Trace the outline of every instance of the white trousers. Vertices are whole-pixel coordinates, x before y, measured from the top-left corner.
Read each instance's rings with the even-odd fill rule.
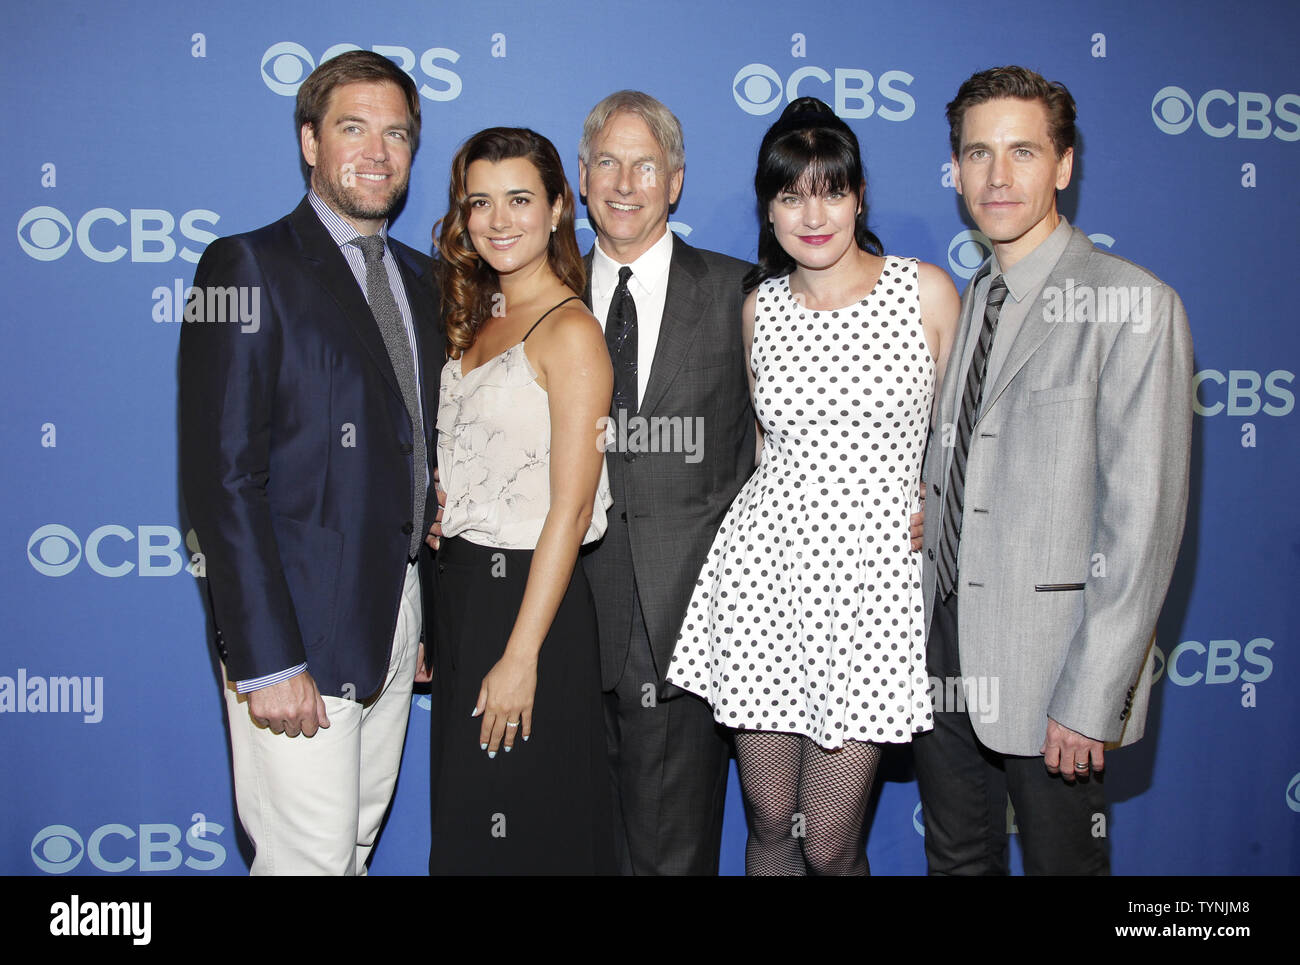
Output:
[[[246,696],[237,694],[233,682],[226,681],[225,695],[231,738],[235,793],[241,824],[255,847],[252,875],[365,875],[368,858],[394,790],[408,722],[422,616],[418,567],[412,563],[407,570],[387,674],[379,692],[364,703],[324,695],[330,725],[309,738],[277,734],[252,722]]]

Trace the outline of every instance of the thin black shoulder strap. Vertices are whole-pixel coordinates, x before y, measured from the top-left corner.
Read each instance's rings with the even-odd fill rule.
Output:
[[[543,320],[558,308],[570,301],[575,300],[580,300],[578,295],[568,297],[549,309],[538,319],[521,340],[521,343],[526,340]]]

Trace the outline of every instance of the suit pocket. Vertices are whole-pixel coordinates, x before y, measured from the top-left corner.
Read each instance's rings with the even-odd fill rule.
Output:
[[[327,647],[332,635],[344,536],[334,530],[301,522],[285,516],[272,515],[272,523],[285,576],[304,646],[310,651]]]
[[[1097,382],[1091,381],[1061,386],[1057,386],[1031,391],[1028,397],[1029,405],[1036,406],[1085,399],[1095,398],[1097,391]]]
[[[1085,583],[1057,583],[1053,584],[1035,584],[1035,592],[1061,592],[1082,591],[1085,587]]]

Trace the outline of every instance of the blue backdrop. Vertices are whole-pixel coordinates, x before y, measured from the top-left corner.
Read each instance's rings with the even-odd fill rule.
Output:
[[[1062,211],[1100,244],[1151,269],[1183,294],[1196,344],[1197,413],[1187,534],[1157,640],[1160,673],[1145,741],[1108,759],[1109,831],[1117,874],[1300,872],[1300,674],[1294,652],[1299,532],[1294,284],[1300,109],[1294,54],[1300,11],[1292,2],[1242,4],[1005,1],[993,8],[964,4],[752,0],[743,6],[711,0],[550,4],[395,0],[381,4],[184,2],[128,4],[29,3],[10,11],[2,79],[12,131],[1,160],[4,218],[16,228],[0,267],[6,292],[0,520],[0,721],[8,792],[0,804],[0,872],[15,874],[243,873],[219,688],[179,503],[176,464],[177,297],[209,240],[266,224],[290,210],[304,193],[292,116],[295,88],[316,63],[346,48],[372,48],[398,61],[421,85],[425,132],[395,236],[422,250],[445,207],[449,156],[465,136],[487,125],[531,125],[557,143],[576,185],[576,145],[585,112],[608,91],[631,86],[652,92],[678,113],[687,135],[687,179],[672,227],[697,245],[752,259],[757,236],[750,183],[759,138],[790,97],[811,93],[831,103],[861,137],[869,170],[871,222],[889,250],[944,265],[961,288],[988,251],[951,187],[944,106],[967,75],[986,66],[1020,62],[1067,84],[1080,104],[1081,145]],[[420,873],[426,859],[428,713],[416,698],[394,811],[374,857],[374,873]],[[905,750],[888,755],[867,849],[875,872],[923,872],[918,796]],[[722,870],[743,871],[744,819],[732,778]]]

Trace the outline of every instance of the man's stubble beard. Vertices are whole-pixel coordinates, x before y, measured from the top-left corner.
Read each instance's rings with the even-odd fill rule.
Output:
[[[405,198],[409,185],[409,176],[400,183],[395,185],[388,197],[369,207],[338,179],[326,177],[312,179],[314,191],[334,210],[345,217],[363,220],[386,220]]]

